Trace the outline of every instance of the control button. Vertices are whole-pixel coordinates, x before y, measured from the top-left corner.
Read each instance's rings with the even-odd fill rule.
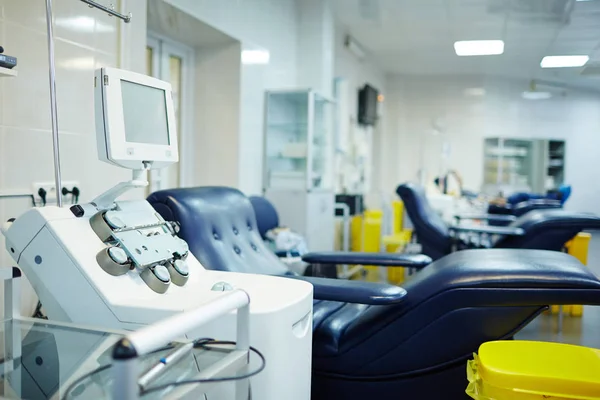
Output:
[[[71,212],[73,213],[75,217],[79,218],[84,216],[85,212],[82,206],[78,205],[74,205],[70,207]]]
[[[128,257],[126,253],[122,248],[116,247],[112,247],[108,249],[108,254],[113,261],[119,264],[123,264],[127,263],[128,259]]]
[[[189,268],[187,262],[181,259],[174,261],[173,265],[176,271],[180,274],[185,276],[189,275]]]
[[[232,285],[226,282],[218,282],[214,284],[211,289],[213,291],[230,291],[234,289]]]
[[[104,218],[107,223],[114,229],[121,229],[125,227],[126,226],[124,222],[120,219],[116,213],[112,211],[109,211],[105,213]]]
[[[162,265],[159,265],[154,267],[154,273],[158,279],[164,282],[169,282],[170,280],[170,276],[168,271],[166,267]]]

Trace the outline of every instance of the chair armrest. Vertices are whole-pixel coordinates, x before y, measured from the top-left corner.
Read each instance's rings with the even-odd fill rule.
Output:
[[[492,214],[465,214],[461,215],[456,215],[453,217],[459,221],[461,220],[483,220],[501,222],[507,222],[507,223],[515,221],[517,219],[514,215]]]
[[[397,267],[422,268],[428,265],[432,262],[431,258],[425,255],[419,254],[380,253],[358,252],[311,252],[302,256],[303,261],[313,264],[330,265],[346,264],[369,265],[373,265],[387,267]]]
[[[513,205],[513,210],[517,210],[522,208],[539,209],[553,209],[562,208],[562,204],[560,200],[554,199],[533,199],[527,200]]]
[[[381,305],[396,304],[402,302],[407,293],[406,290],[400,287],[388,284],[336,279],[298,276],[287,276],[285,278],[301,280],[311,283],[313,286],[314,299],[371,305]]]
[[[526,233],[522,228],[506,226],[507,227],[501,226],[451,226],[450,229],[456,232],[461,232],[481,234],[499,235],[508,236],[522,236]]]

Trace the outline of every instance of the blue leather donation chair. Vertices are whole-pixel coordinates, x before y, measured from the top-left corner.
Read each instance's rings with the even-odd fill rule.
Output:
[[[260,196],[250,196],[249,199],[256,215],[257,225],[259,233],[263,239],[267,239],[265,234],[270,230],[280,226],[279,216],[273,204],[265,198]]]
[[[287,276],[312,282],[314,286],[312,400],[466,399],[466,362],[483,342],[510,338],[551,304],[600,304],[600,281],[575,258],[560,252],[522,250],[467,250],[454,253],[430,264],[419,273],[412,276],[403,288],[391,285],[342,280],[291,276],[286,268],[266,247],[259,235],[253,209],[248,198],[236,189],[221,187],[201,187],[160,191],[150,195],[148,200],[166,220],[179,222],[181,228],[179,234],[189,245],[191,251],[206,268]],[[416,262],[426,257],[397,255]]]
[[[403,202],[407,213],[414,227],[414,233],[422,247],[422,253],[436,260],[452,252],[456,247],[460,248],[471,247],[472,243],[459,240],[462,234],[488,235],[489,240],[476,243],[480,247],[547,250],[556,251],[562,251],[565,243],[584,230],[600,230],[600,217],[593,214],[568,211],[563,209],[531,211],[518,218],[514,218],[507,226],[448,226],[441,217],[430,205],[421,186],[410,183],[398,185],[397,192]],[[466,215],[465,219],[484,219],[493,220],[510,216],[476,215]]]

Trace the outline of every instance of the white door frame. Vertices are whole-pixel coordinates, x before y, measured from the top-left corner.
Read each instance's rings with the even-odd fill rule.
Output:
[[[162,35],[149,31],[147,38],[147,46],[154,49],[153,54],[154,76],[168,81],[168,77],[163,74],[169,74],[168,57],[161,57],[163,50],[171,54],[178,56],[182,59],[182,95],[180,107],[181,113],[181,117],[179,159],[179,186],[184,187],[194,184],[192,179],[194,166],[193,160],[194,150],[194,114],[193,110],[194,106],[195,70],[195,53],[193,48],[174,41]]]

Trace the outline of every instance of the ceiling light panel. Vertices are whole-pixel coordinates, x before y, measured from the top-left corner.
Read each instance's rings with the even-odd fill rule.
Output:
[[[581,67],[585,65],[589,60],[589,56],[585,55],[570,55],[566,56],[547,56],[543,58],[540,64],[541,68],[558,68],[577,67]]]
[[[504,41],[500,40],[471,40],[469,41],[458,41],[454,43],[454,47],[455,51],[458,56],[475,56],[494,55],[498,55],[503,54],[504,50]]]

